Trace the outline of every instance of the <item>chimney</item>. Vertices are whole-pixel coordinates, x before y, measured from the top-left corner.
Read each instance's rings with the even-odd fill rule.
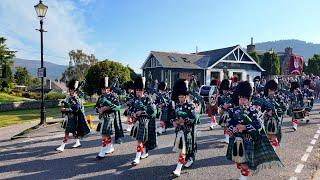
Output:
[[[196,54],[198,54],[198,46],[196,46]]]
[[[250,53],[254,52],[255,50],[255,45],[253,43],[253,37],[251,37],[251,44],[247,45],[247,52]]]

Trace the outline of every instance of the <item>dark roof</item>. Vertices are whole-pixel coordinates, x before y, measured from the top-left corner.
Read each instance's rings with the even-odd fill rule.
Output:
[[[159,62],[163,67],[172,68],[187,68],[194,69],[205,68],[200,66],[201,64],[201,62],[199,66],[196,62],[204,57],[203,55],[191,54],[186,54],[171,52],[165,52],[151,51],[151,53]],[[175,62],[171,59],[169,58],[174,58]]]
[[[197,69],[202,68],[200,69],[206,68],[211,66],[239,45],[235,45],[237,46],[233,46],[225,48],[207,51],[205,51],[197,53],[186,54],[173,52],[165,52],[151,51],[151,53],[159,62],[163,67],[178,68],[184,68]],[[173,59],[173,61],[171,57],[175,58]]]
[[[218,49],[207,51],[200,52],[197,54],[201,55],[205,55],[209,56],[208,63],[207,61],[207,66],[205,67],[209,67],[211,66],[227,54],[239,45],[235,45],[237,46],[225,47],[227,48]]]

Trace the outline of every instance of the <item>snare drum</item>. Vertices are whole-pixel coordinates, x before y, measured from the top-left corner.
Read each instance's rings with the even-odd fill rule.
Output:
[[[304,119],[305,115],[305,109],[303,108],[295,108],[297,109],[293,109],[293,118],[299,120]]]

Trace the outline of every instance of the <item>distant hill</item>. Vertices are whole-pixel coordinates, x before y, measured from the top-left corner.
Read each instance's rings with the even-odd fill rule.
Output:
[[[37,76],[37,71],[40,66],[41,65],[39,60],[29,60],[25,59],[15,58],[14,61],[14,67],[26,67],[29,72],[34,76]],[[47,62],[45,60],[44,65],[47,69],[47,77],[53,79],[60,79],[62,74],[65,70],[67,67],[68,66],[53,64],[55,63]]]
[[[292,47],[293,49],[293,53],[303,56],[305,60],[307,60],[313,56],[315,54],[320,54],[320,44],[308,43],[304,41],[292,39],[293,40],[285,40],[271,41],[258,43],[254,44],[256,45],[256,50],[270,50],[271,48],[277,51],[278,52],[284,52],[284,49],[287,47]]]

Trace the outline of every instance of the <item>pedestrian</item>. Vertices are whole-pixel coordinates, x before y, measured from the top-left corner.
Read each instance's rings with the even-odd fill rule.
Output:
[[[216,117],[218,112],[218,102],[219,92],[217,91],[218,92],[213,92],[213,94],[209,94],[209,102],[208,111],[208,115],[210,118],[210,127],[209,125],[210,130],[212,130],[218,125]],[[218,81],[215,79],[214,79],[210,82],[210,86],[215,86],[217,89],[218,85]]]

